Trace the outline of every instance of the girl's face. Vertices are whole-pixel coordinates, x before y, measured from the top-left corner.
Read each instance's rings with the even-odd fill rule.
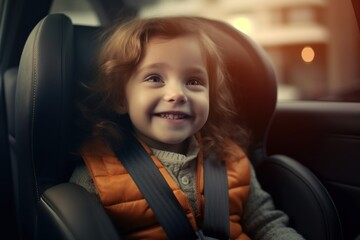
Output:
[[[126,86],[126,90],[127,110],[139,138],[146,142],[149,146],[164,150],[179,152],[184,152],[187,148],[187,139],[201,129],[207,120],[209,113],[209,79],[206,66],[206,60],[202,53],[197,39],[193,36],[182,36],[172,39],[166,39],[158,37],[151,38],[146,47],[145,55],[128,82]]]

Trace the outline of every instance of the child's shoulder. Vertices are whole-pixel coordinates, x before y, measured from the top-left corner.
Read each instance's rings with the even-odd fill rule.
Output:
[[[103,138],[99,137],[93,137],[86,139],[81,146],[79,151],[81,154],[82,155],[99,156],[114,155],[112,150],[108,143]]]
[[[235,142],[227,138],[226,143],[228,147],[227,151],[226,164],[228,177],[229,187],[234,187],[249,186],[250,182],[251,170],[251,165],[249,160],[244,150]]]
[[[226,138],[225,141],[227,147],[226,152],[227,152],[234,158],[240,159],[245,158],[247,158],[247,156],[244,149],[238,144],[236,142],[229,138]]]

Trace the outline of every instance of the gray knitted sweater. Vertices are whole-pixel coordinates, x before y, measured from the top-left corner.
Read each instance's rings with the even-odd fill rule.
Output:
[[[248,199],[245,205],[244,212],[241,222],[244,232],[250,237],[255,240],[300,240],[304,238],[297,233],[294,229],[288,227],[288,217],[282,211],[276,210],[269,194],[263,191],[252,167],[251,172],[251,178],[250,189]],[[153,149],[153,153],[157,156],[174,180],[186,195],[195,213],[198,213],[194,179],[196,171],[196,157],[199,149],[195,141],[192,141],[187,155]],[[96,189],[86,165],[81,165],[75,169],[70,181],[83,187],[92,193],[97,195]]]

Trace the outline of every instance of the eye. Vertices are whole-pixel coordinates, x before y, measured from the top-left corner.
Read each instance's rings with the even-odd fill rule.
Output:
[[[146,80],[144,81],[156,83],[161,83],[163,82],[162,78],[158,75],[150,75],[144,79]]]
[[[188,81],[187,84],[188,85],[203,85],[201,81],[197,79],[192,79]]]

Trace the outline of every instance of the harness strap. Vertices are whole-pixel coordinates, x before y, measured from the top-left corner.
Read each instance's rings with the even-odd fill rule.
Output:
[[[170,187],[149,155],[135,137],[130,134],[125,142],[126,147],[126,151],[113,147],[116,155],[130,175],[148,203],[160,224],[166,233],[169,239],[173,240],[182,239],[194,239],[203,238],[203,234],[195,232],[180,204],[177,200]],[[205,217],[203,229],[205,236],[213,236],[219,239],[229,239],[229,209],[226,167],[225,164],[218,161],[214,158],[204,161],[205,187],[204,191],[205,197]]]
[[[229,239],[230,233],[229,218],[229,202],[228,183],[226,167],[225,161],[219,161],[214,155],[210,155],[204,162],[204,179],[205,183],[204,190],[205,201],[204,220],[203,226],[202,228],[205,235],[208,236],[214,237],[218,239]]]

